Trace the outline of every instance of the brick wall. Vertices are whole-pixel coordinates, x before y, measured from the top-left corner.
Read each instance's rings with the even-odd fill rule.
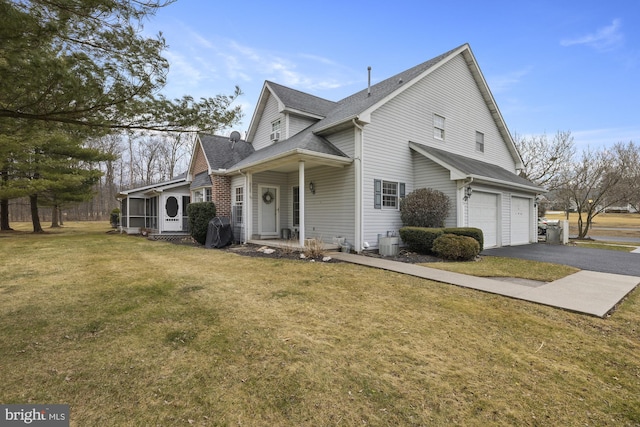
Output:
[[[202,147],[198,143],[197,148],[195,155],[195,160],[193,165],[193,169],[191,172],[194,176],[202,172],[208,171],[208,166]]]
[[[216,207],[216,215],[218,216],[231,217],[231,207],[232,203],[231,196],[231,178],[225,176],[211,175],[212,184],[212,200]]]

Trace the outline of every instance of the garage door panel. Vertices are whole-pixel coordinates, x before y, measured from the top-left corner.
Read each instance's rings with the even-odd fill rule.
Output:
[[[475,191],[469,199],[469,226],[479,228],[483,231],[484,241],[484,247],[493,247],[497,246],[498,240],[498,195],[489,193]]]
[[[511,200],[511,245],[526,244],[530,242],[531,226],[531,218],[530,199],[514,196]]]

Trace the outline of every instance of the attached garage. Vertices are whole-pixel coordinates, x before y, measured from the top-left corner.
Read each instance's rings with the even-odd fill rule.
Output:
[[[511,199],[511,245],[527,244],[530,243],[531,228],[531,199],[527,198],[513,196]]]
[[[469,199],[468,203],[469,215],[468,221],[470,227],[480,228],[483,232],[484,238],[484,247],[486,248],[498,246],[499,215],[498,202],[499,198],[497,194],[475,191]]]
[[[455,183],[458,191],[455,216],[458,226],[479,228],[483,231],[485,248],[526,244],[535,241],[535,223],[534,202],[536,195],[546,191],[515,173],[500,166],[410,141],[410,148],[444,169],[445,174],[433,164],[424,162],[417,167],[426,186],[438,189],[446,188],[446,178]],[[420,167],[427,169],[422,171]]]

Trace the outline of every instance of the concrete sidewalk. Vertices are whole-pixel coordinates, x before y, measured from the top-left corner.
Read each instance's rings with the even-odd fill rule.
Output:
[[[613,310],[618,303],[640,283],[640,277],[588,271],[584,270],[556,281],[535,286],[519,283],[517,279],[507,281],[471,276],[417,265],[361,255],[350,254],[339,252],[331,252],[330,256],[335,259],[356,264],[387,270],[500,295],[600,317],[604,317]]]

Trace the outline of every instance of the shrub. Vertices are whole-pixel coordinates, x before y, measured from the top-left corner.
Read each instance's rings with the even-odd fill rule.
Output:
[[[429,188],[422,188],[414,191],[406,196],[402,201],[400,206],[401,218],[403,225],[414,227],[443,227],[445,220],[449,213],[450,207],[450,201],[449,197],[440,191]]]
[[[119,208],[115,208],[111,211],[110,216],[110,223],[113,228],[117,227],[119,225],[120,219],[120,212],[121,212]]]
[[[475,239],[478,243],[480,252],[484,251],[483,250],[483,233],[481,229],[472,227],[462,227],[458,228],[444,228],[443,231],[446,234],[452,234],[462,236],[467,236]]]
[[[409,249],[415,252],[423,254],[428,254],[432,253],[432,249],[433,243],[439,236],[443,234],[443,228],[406,227],[402,227],[399,231],[403,243],[407,245]]]
[[[317,239],[307,239],[305,242],[304,252],[305,257],[310,258],[319,258],[324,256],[324,245],[321,239]]]
[[[434,241],[432,249],[434,253],[445,260],[460,261],[466,261],[474,259],[480,253],[478,241],[470,237],[451,234],[443,234]]]
[[[200,202],[198,203],[190,203],[187,208],[189,227],[191,235],[199,244],[203,245],[205,244],[209,221],[216,217],[216,208],[214,203],[210,202]]]

